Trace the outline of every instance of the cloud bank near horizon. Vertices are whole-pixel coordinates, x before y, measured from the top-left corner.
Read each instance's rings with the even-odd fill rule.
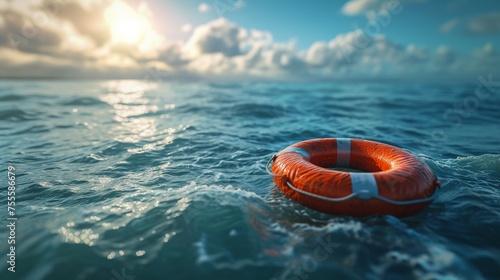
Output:
[[[222,18],[192,28],[190,38],[185,41],[169,41],[151,24],[152,11],[144,1],[138,7],[131,7],[123,1],[47,1],[29,0],[15,5],[0,3],[0,77],[22,78],[27,77],[80,78],[123,78],[142,79],[151,69],[172,79],[201,79],[227,81],[242,80],[271,80],[298,81],[340,79],[362,80],[391,79],[425,80],[448,79],[462,79],[473,80],[477,75],[498,72],[500,57],[493,43],[487,44],[471,53],[464,54],[458,53],[449,46],[441,46],[435,49],[412,45],[403,45],[369,29],[360,29],[338,35],[328,41],[316,41],[308,49],[298,50],[293,42],[276,42],[269,31],[243,28]],[[353,0],[344,6],[344,13],[361,14],[373,5],[384,5],[382,1]],[[484,18],[478,18],[479,24],[471,24],[470,29],[479,35],[486,25],[492,33],[490,22],[493,15]]]

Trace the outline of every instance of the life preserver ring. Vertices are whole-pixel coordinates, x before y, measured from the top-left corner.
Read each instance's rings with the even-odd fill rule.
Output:
[[[381,215],[387,214],[401,217],[415,214],[426,208],[435,197],[437,189],[441,184],[428,166],[411,154],[391,145],[365,140],[341,138],[326,138],[305,141],[294,144],[278,152],[269,162],[267,168],[272,165],[271,173],[274,177],[274,181],[284,194],[297,202],[314,209],[336,215],[360,216]],[[359,170],[364,172],[349,172],[327,169],[330,167],[339,167]]]

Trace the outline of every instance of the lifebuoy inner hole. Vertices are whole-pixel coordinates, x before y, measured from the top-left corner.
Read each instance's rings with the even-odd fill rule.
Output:
[[[356,153],[351,153],[349,166],[337,166],[337,158],[335,154],[325,155],[312,155],[310,161],[312,164],[328,169],[332,169],[347,172],[368,172],[372,173],[375,172],[386,171],[392,169],[392,164],[379,157],[376,158],[366,154]]]

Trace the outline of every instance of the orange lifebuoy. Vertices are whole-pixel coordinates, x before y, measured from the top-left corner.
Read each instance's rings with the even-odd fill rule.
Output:
[[[341,138],[327,138],[304,141],[294,144],[282,150],[272,158],[268,164],[272,164],[272,173],[276,184],[286,196],[297,202],[314,209],[336,215],[360,216],[381,215],[387,214],[402,217],[415,214],[426,208],[434,198],[440,183],[429,167],[424,163],[411,154],[391,145],[365,140]],[[364,172],[351,172],[327,169],[330,167],[341,167],[359,170]]]

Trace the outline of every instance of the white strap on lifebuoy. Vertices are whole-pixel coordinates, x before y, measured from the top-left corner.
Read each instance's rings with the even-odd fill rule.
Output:
[[[374,197],[378,197],[379,193],[377,183],[372,173],[362,173],[350,172],[352,191],[353,193],[357,193],[357,198],[364,200],[368,200]]]
[[[369,173],[360,173],[350,172],[351,182],[352,188],[352,192],[357,194],[357,198],[367,200],[378,196],[378,186],[373,174]],[[336,138],[337,150],[337,160],[336,167],[350,168],[351,143],[351,138]]]
[[[344,167],[346,168],[350,167],[350,163],[351,143],[351,139],[349,138],[338,138],[336,139],[337,147],[337,158],[336,167]]]

